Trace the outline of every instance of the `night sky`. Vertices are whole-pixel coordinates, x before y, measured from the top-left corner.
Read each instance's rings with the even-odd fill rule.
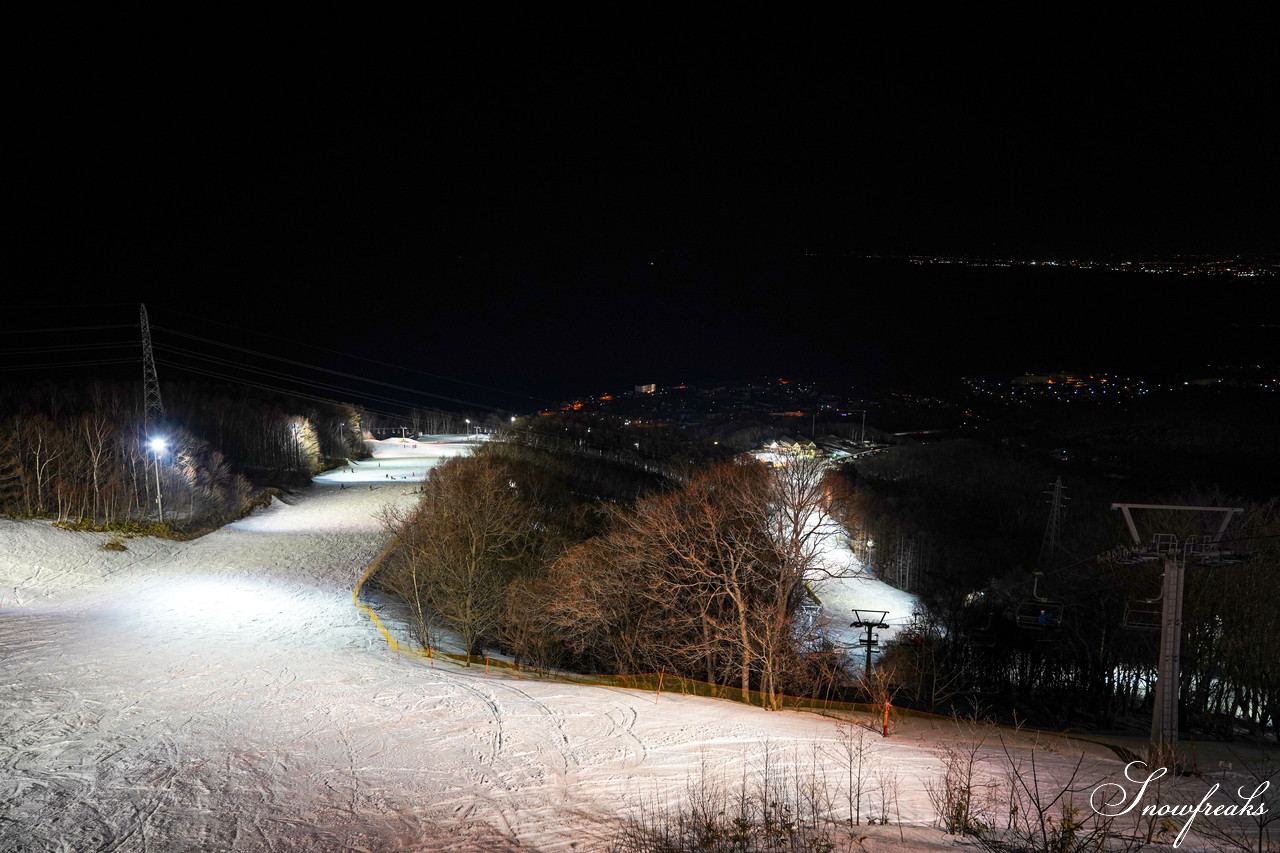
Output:
[[[644,382],[702,382],[777,374],[847,383],[1059,368],[1143,370],[1225,354],[1243,337],[1249,353],[1268,349],[1258,330],[1266,295],[1249,279],[1186,290],[1162,277],[1033,270],[922,269],[865,255],[950,254],[1112,258],[1181,253],[1277,255],[1277,159],[1263,120],[1274,108],[1265,74],[1238,61],[1170,54],[1150,63],[1089,60],[1068,52],[985,48],[981,62],[952,53],[875,52],[864,34],[843,51],[777,47],[761,37],[716,48],[605,42],[509,53],[510,41],[468,38],[451,52],[391,68],[271,66],[162,74],[142,63],[42,81],[25,95],[9,170],[19,222],[11,234],[4,329],[77,326],[88,316],[133,323],[138,302],[146,302],[156,325],[477,403],[519,410],[569,395],[617,391]]]

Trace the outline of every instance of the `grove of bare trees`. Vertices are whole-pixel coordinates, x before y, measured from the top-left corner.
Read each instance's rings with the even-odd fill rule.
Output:
[[[806,574],[821,569],[818,545],[824,533],[833,484],[819,464],[802,464],[775,472],[753,463],[728,462],[705,468],[631,504],[577,505],[562,499],[556,506],[528,488],[530,471],[496,449],[471,458],[453,460],[434,470],[424,489],[423,502],[413,513],[388,517],[398,547],[377,581],[408,603],[420,640],[429,643],[437,626],[453,630],[473,655],[485,644],[504,648],[526,662],[616,673],[664,672],[767,694],[809,690],[813,670],[832,664],[802,637],[808,626],[796,616],[806,594]],[[586,520],[591,513],[604,513],[599,523]]]
[[[398,546],[378,582],[409,604],[415,628],[424,647],[431,645],[433,628],[438,625],[458,633],[468,654],[477,654],[498,636],[508,604],[508,591],[517,579],[530,576],[552,559],[563,543],[565,518],[555,518],[555,503],[534,478],[521,475],[496,457],[456,458],[434,469],[423,487],[421,502],[412,512],[389,511],[383,518]]]
[[[64,522],[107,526],[158,520],[187,523],[202,517],[214,522],[240,510],[258,487],[306,480],[327,461],[364,453],[358,413],[349,407],[297,403],[283,398],[217,389],[166,386],[167,418],[153,429],[165,439],[164,449],[151,448],[141,409],[139,386],[93,383],[6,388],[0,399],[0,512],[13,517],[51,517]]]

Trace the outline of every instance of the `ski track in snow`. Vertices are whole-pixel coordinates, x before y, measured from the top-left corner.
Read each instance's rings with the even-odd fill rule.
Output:
[[[420,477],[460,446],[379,442],[377,459],[320,478],[309,491],[191,543],[129,538],[126,552],[102,551],[103,535],[65,532],[43,522],[0,522],[0,851],[258,851],[599,850],[621,816],[656,797],[678,796],[703,765],[732,778],[759,758],[763,742],[778,763],[814,761],[814,746],[835,738],[832,722],[808,714],[776,713],[698,698],[534,681],[397,657],[350,600],[350,589],[387,540],[375,517],[386,504],[411,505],[411,484],[386,477]],[[921,744],[875,742],[903,775],[930,772],[937,762]],[[903,793],[903,818],[924,822],[931,817],[923,794]]]

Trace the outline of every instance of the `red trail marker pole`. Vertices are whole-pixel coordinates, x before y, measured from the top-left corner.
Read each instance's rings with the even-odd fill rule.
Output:
[[[663,678],[665,671],[665,666],[661,668],[659,682],[656,697],[655,695],[655,705],[657,704],[660,696]]]

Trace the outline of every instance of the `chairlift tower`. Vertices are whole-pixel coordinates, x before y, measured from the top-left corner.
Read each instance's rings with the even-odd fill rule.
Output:
[[[855,620],[849,627],[866,629],[866,637],[859,640],[859,644],[866,648],[866,656],[865,675],[870,676],[872,650],[879,646],[879,635],[875,634],[875,630],[888,628],[889,626],[885,620],[889,611],[874,611],[854,609]]]
[[[1178,697],[1183,600],[1186,560],[1188,554],[1204,549],[1199,543],[1185,543],[1180,550],[1172,534],[1156,534],[1152,547],[1162,562],[1164,571],[1157,680],[1150,739],[1155,743],[1176,743],[1178,736]],[[1204,544],[1215,550],[1234,513],[1243,513],[1243,508],[1204,507],[1114,503],[1111,508],[1121,510],[1136,550],[1143,551],[1144,547],[1131,514],[1131,509],[1189,511],[1194,512],[1217,512],[1225,514],[1221,526]]]

